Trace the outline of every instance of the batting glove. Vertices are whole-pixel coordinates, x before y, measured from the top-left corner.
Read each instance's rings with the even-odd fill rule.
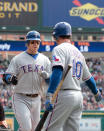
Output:
[[[52,111],[53,109],[53,104],[51,102],[52,98],[52,94],[51,93],[47,93],[46,98],[45,107],[47,111]]]
[[[11,78],[11,82],[13,85],[17,85],[18,81],[17,77],[13,75]]]
[[[7,74],[3,74],[3,80],[6,84],[10,84],[17,85],[18,81],[17,77],[15,75]]]
[[[99,88],[97,94],[96,93],[95,98],[97,102],[101,101],[102,97],[102,88]]]
[[[10,78],[11,80],[11,75],[9,74],[3,74],[3,79],[2,77],[3,82],[7,84],[11,84]]]

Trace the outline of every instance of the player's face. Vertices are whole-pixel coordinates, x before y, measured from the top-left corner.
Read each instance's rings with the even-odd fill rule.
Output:
[[[40,43],[40,41],[35,40],[31,40],[28,45],[27,48],[28,53],[32,54],[36,54],[38,51]]]

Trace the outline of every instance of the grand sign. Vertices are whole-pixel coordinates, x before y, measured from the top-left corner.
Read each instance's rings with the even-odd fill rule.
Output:
[[[0,0],[0,25],[21,25],[25,26],[25,25],[29,26],[33,26],[37,24],[38,22],[38,5],[36,0],[14,0],[16,1],[12,0]]]

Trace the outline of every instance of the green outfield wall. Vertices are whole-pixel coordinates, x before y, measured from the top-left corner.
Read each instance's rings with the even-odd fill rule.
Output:
[[[82,118],[80,122],[80,131],[104,131],[104,111],[83,111]],[[11,110],[5,110],[6,119],[8,124],[11,129],[11,130],[16,131],[17,131],[18,127],[18,124],[16,119],[14,115],[14,112]],[[42,114],[44,113],[44,110],[42,110],[41,112],[41,116],[42,118]]]

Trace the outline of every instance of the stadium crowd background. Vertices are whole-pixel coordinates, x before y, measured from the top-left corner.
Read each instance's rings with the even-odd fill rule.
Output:
[[[4,59],[2,56],[2,59],[0,61],[0,101],[2,104],[5,110],[6,109],[12,109],[12,92],[13,94],[12,86],[10,85],[8,86],[4,84],[6,83],[3,83],[2,78],[2,74],[7,68],[10,61],[11,60]],[[95,80],[98,88],[102,87],[104,91],[104,57],[99,57],[101,58],[97,57],[99,58],[86,58],[86,61],[90,71],[94,77]],[[96,102],[93,95],[90,91],[88,87],[83,83],[81,85],[84,99],[83,104],[83,110],[104,110],[104,106],[102,104],[98,103],[96,103]],[[42,109],[44,109],[44,99],[46,98],[43,98]],[[104,95],[103,96],[104,98]]]

